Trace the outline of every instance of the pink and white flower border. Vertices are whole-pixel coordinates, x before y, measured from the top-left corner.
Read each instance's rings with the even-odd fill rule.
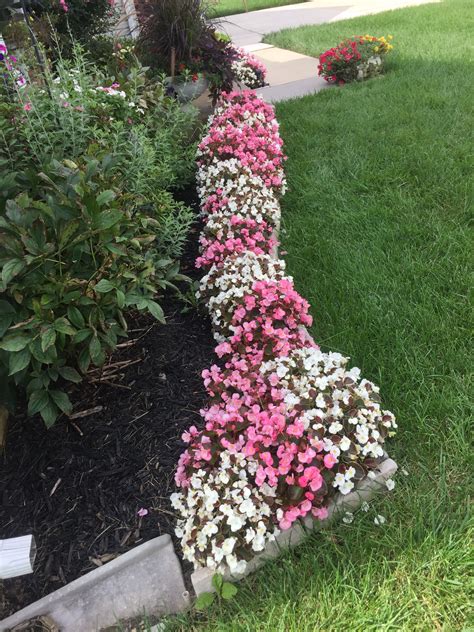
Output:
[[[273,108],[250,91],[223,95],[197,151],[199,195],[205,224],[197,266],[206,270],[197,295],[208,307],[217,343],[216,352],[223,362],[203,372],[204,383],[211,400],[201,413],[205,424],[202,430],[192,427],[182,436],[188,447],[181,457],[175,479],[181,490],[170,497],[179,516],[176,533],[181,540],[183,555],[197,568],[240,575],[246,572],[249,561],[298,520],[307,517],[326,519],[331,498],[348,495],[362,479],[373,478],[384,457],[383,441],[397,428],[393,414],[381,408],[378,387],[360,377],[360,369],[347,367],[348,359],[337,353],[323,353],[305,330],[312,323],[308,303],[295,290],[292,278],[285,274],[285,264],[278,256],[279,200],[286,187],[283,166],[285,158]]]

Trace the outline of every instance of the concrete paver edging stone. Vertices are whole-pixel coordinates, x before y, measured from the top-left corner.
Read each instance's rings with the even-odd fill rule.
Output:
[[[190,597],[185,586],[180,562],[174,550],[170,535],[165,534],[144,543],[97,569],[92,571],[26,607],[0,622],[0,632],[4,632],[21,623],[41,615],[47,616],[55,622],[62,632],[93,632],[116,624],[118,620],[125,620],[145,615],[164,615],[173,614],[186,610],[190,605]]]

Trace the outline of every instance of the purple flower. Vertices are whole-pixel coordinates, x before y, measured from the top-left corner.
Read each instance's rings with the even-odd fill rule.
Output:
[[[142,518],[143,517],[145,517],[149,513],[147,508],[141,508],[137,511],[137,515]]]

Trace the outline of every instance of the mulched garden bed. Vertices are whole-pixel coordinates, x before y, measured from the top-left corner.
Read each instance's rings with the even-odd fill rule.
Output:
[[[193,309],[183,313],[183,302],[170,295],[160,301],[167,317],[167,325],[160,325],[151,317],[140,315],[130,326],[133,344],[118,349],[108,361],[116,372],[108,378],[108,383],[82,383],[71,395],[75,413],[97,408],[97,412],[71,420],[61,419],[50,430],[46,430],[40,418],[28,419],[19,414],[10,419],[6,451],[0,458],[0,537],[5,538],[34,533],[38,548],[35,573],[0,583],[0,619],[10,614],[145,541],[173,530],[174,517],[168,499],[174,488],[173,473],[184,446],[180,438],[183,431],[200,420],[199,411],[206,399],[200,371],[215,362],[214,347],[209,321]],[[196,256],[197,227],[181,267],[183,272],[196,279],[193,262]],[[149,511],[142,519],[136,513],[141,507]]]

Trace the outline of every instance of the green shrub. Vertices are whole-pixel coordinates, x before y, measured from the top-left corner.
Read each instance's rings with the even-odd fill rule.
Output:
[[[40,413],[47,425],[52,424],[60,412],[70,413],[71,404],[63,386],[66,381],[79,382],[91,364],[101,366],[108,352],[115,348],[118,338],[126,335],[127,327],[124,312],[131,309],[148,311],[162,323],[165,317],[155,298],[156,293],[182,278],[171,259],[162,257],[154,245],[160,227],[159,212],[151,205],[137,205],[135,196],[121,190],[118,184],[121,175],[110,155],[101,160],[91,159],[79,166],[72,162],[54,163],[48,172],[40,174],[34,197],[25,192],[6,202],[6,213],[0,220],[0,257],[2,298],[0,305],[0,369],[13,385],[27,388],[29,414]]]

